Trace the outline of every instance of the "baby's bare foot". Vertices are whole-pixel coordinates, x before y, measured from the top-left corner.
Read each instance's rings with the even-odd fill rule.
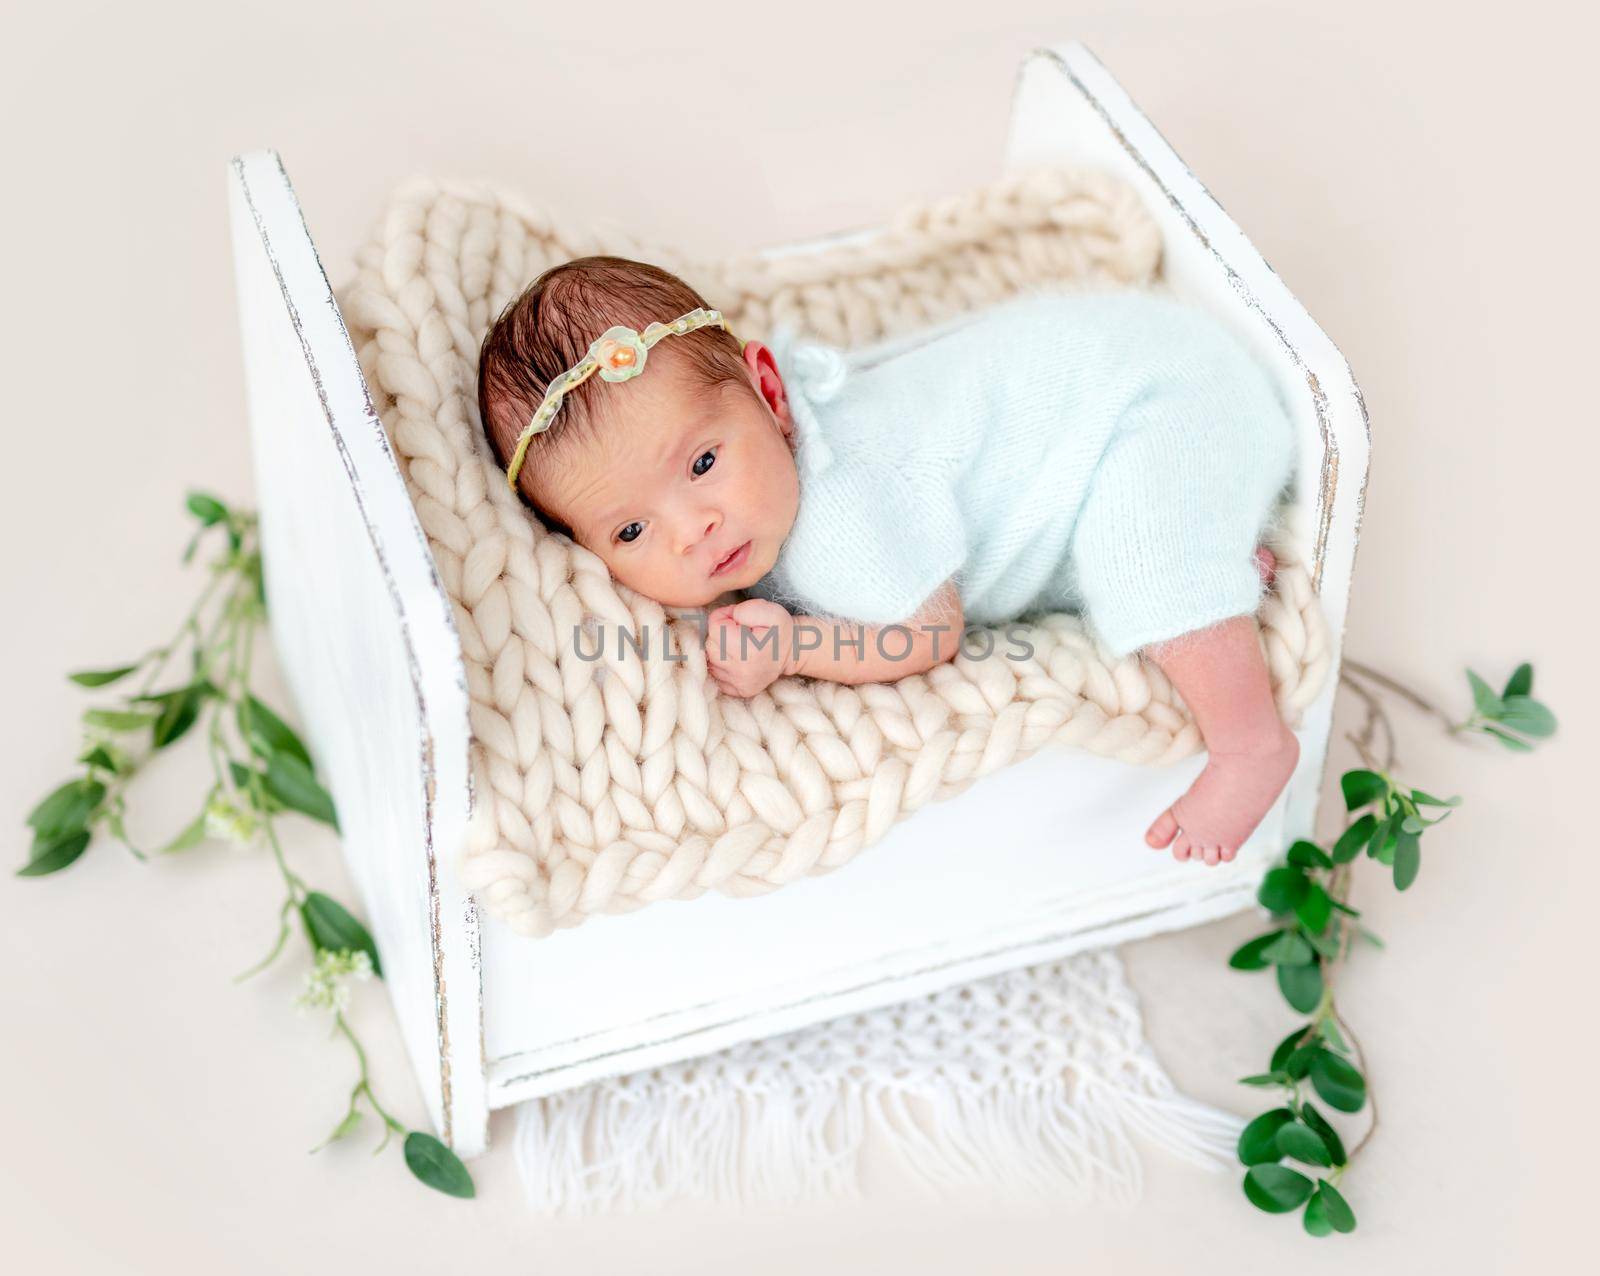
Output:
[[[1170,845],[1175,858],[1181,861],[1193,858],[1210,865],[1231,861],[1282,791],[1298,762],[1299,746],[1294,734],[1279,722],[1279,734],[1257,748],[1236,752],[1212,753],[1204,769],[1188,791],[1159,816],[1147,832],[1146,841],[1157,850]]]

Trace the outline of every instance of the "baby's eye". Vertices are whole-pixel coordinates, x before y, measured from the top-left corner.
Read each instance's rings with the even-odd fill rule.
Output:
[[[618,534],[618,539],[624,543],[630,543],[637,539],[642,533],[642,523],[635,521],[625,526]],[[634,531],[630,536],[629,531],[636,528],[641,530]]]
[[[700,469],[700,463],[710,457],[714,458],[715,449],[710,449],[703,453],[698,457],[691,468],[693,472],[697,477],[704,474],[711,467],[710,464]]]

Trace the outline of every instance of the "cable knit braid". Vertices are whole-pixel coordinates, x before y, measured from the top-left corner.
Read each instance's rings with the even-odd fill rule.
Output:
[[[547,212],[485,186],[416,179],[400,187],[358,258],[358,274],[339,301],[455,614],[471,693],[473,813],[460,870],[482,907],[527,936],[711,889],[750,897],[844,864],[904,816],[1048,745],[1067,745],[1139,764],[1164,765],[1198,752],[1202,742],[1186,707],[1157,667],[1136,657],[1109,664],[1072,614],[1049,616],[1014,631],[1034,645],[1027,661],[999,630],[990,654],[964,652],[924,673],[860,688],[790,676],[749,701],[721,696],[709,678],[697,625],[612,580],[599,557],[540,526],[509,491],[483,437],[475,400],[476,353],[493,315],[545,268],[576,256],[606,252],[653,261],[686,277],[747,337],[766,333],[781,318],[833,344],[856,345],[993,302],[1038,282],[1150,284],[1159,268],[1160,234],[1128,185],[1093,171],[1043,169],[1013,174],[969,194],[914,204],[867,240],[772,257],[753,252],[704,263],[618,233],[564,228]],[[1330,658],[1326,628],[1301,555],[1280,537],[1276,583],[1259,610],[1263,644],[1279,709],[1291,726],[1324,683]],[[581,659],[573,634],[599,624],[608,641],[601,659]],[[624,627],[648,642],[647,659],[615,640]],[[683,660],[660,659],[664,631]]]

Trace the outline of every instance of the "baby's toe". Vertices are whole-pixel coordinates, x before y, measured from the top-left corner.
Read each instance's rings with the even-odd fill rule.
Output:
[[[1170,807],[1160,815],[1147,831],[1146,836],[1147,843],[1157,849],[1165,847],[1171,842],[1178,829],[1177,820]]]
[[[1233,861],[1237,853],[1237,846],[1228,845],[1221,848],[1221,861],[1225,863]]]
[[[1179,832],[1171,845],[1174,858],[1180,861],[1186,861],[1191,857],[1192,847],[1187,834]]]
[[[1203,848],[1203,854],[1204,862],[1209,866],[1216,866],[1220,861],[1221,847],[1214,845],[1209,845]]]

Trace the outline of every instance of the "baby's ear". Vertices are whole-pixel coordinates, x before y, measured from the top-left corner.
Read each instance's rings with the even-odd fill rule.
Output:
[[[787,400],[786,388],[771,348],[758,341],[747,341],[743,354],[745,363],[750,373],[756,394],[765,403],[777,421],[786,439],[793,443],[793,420]]]

